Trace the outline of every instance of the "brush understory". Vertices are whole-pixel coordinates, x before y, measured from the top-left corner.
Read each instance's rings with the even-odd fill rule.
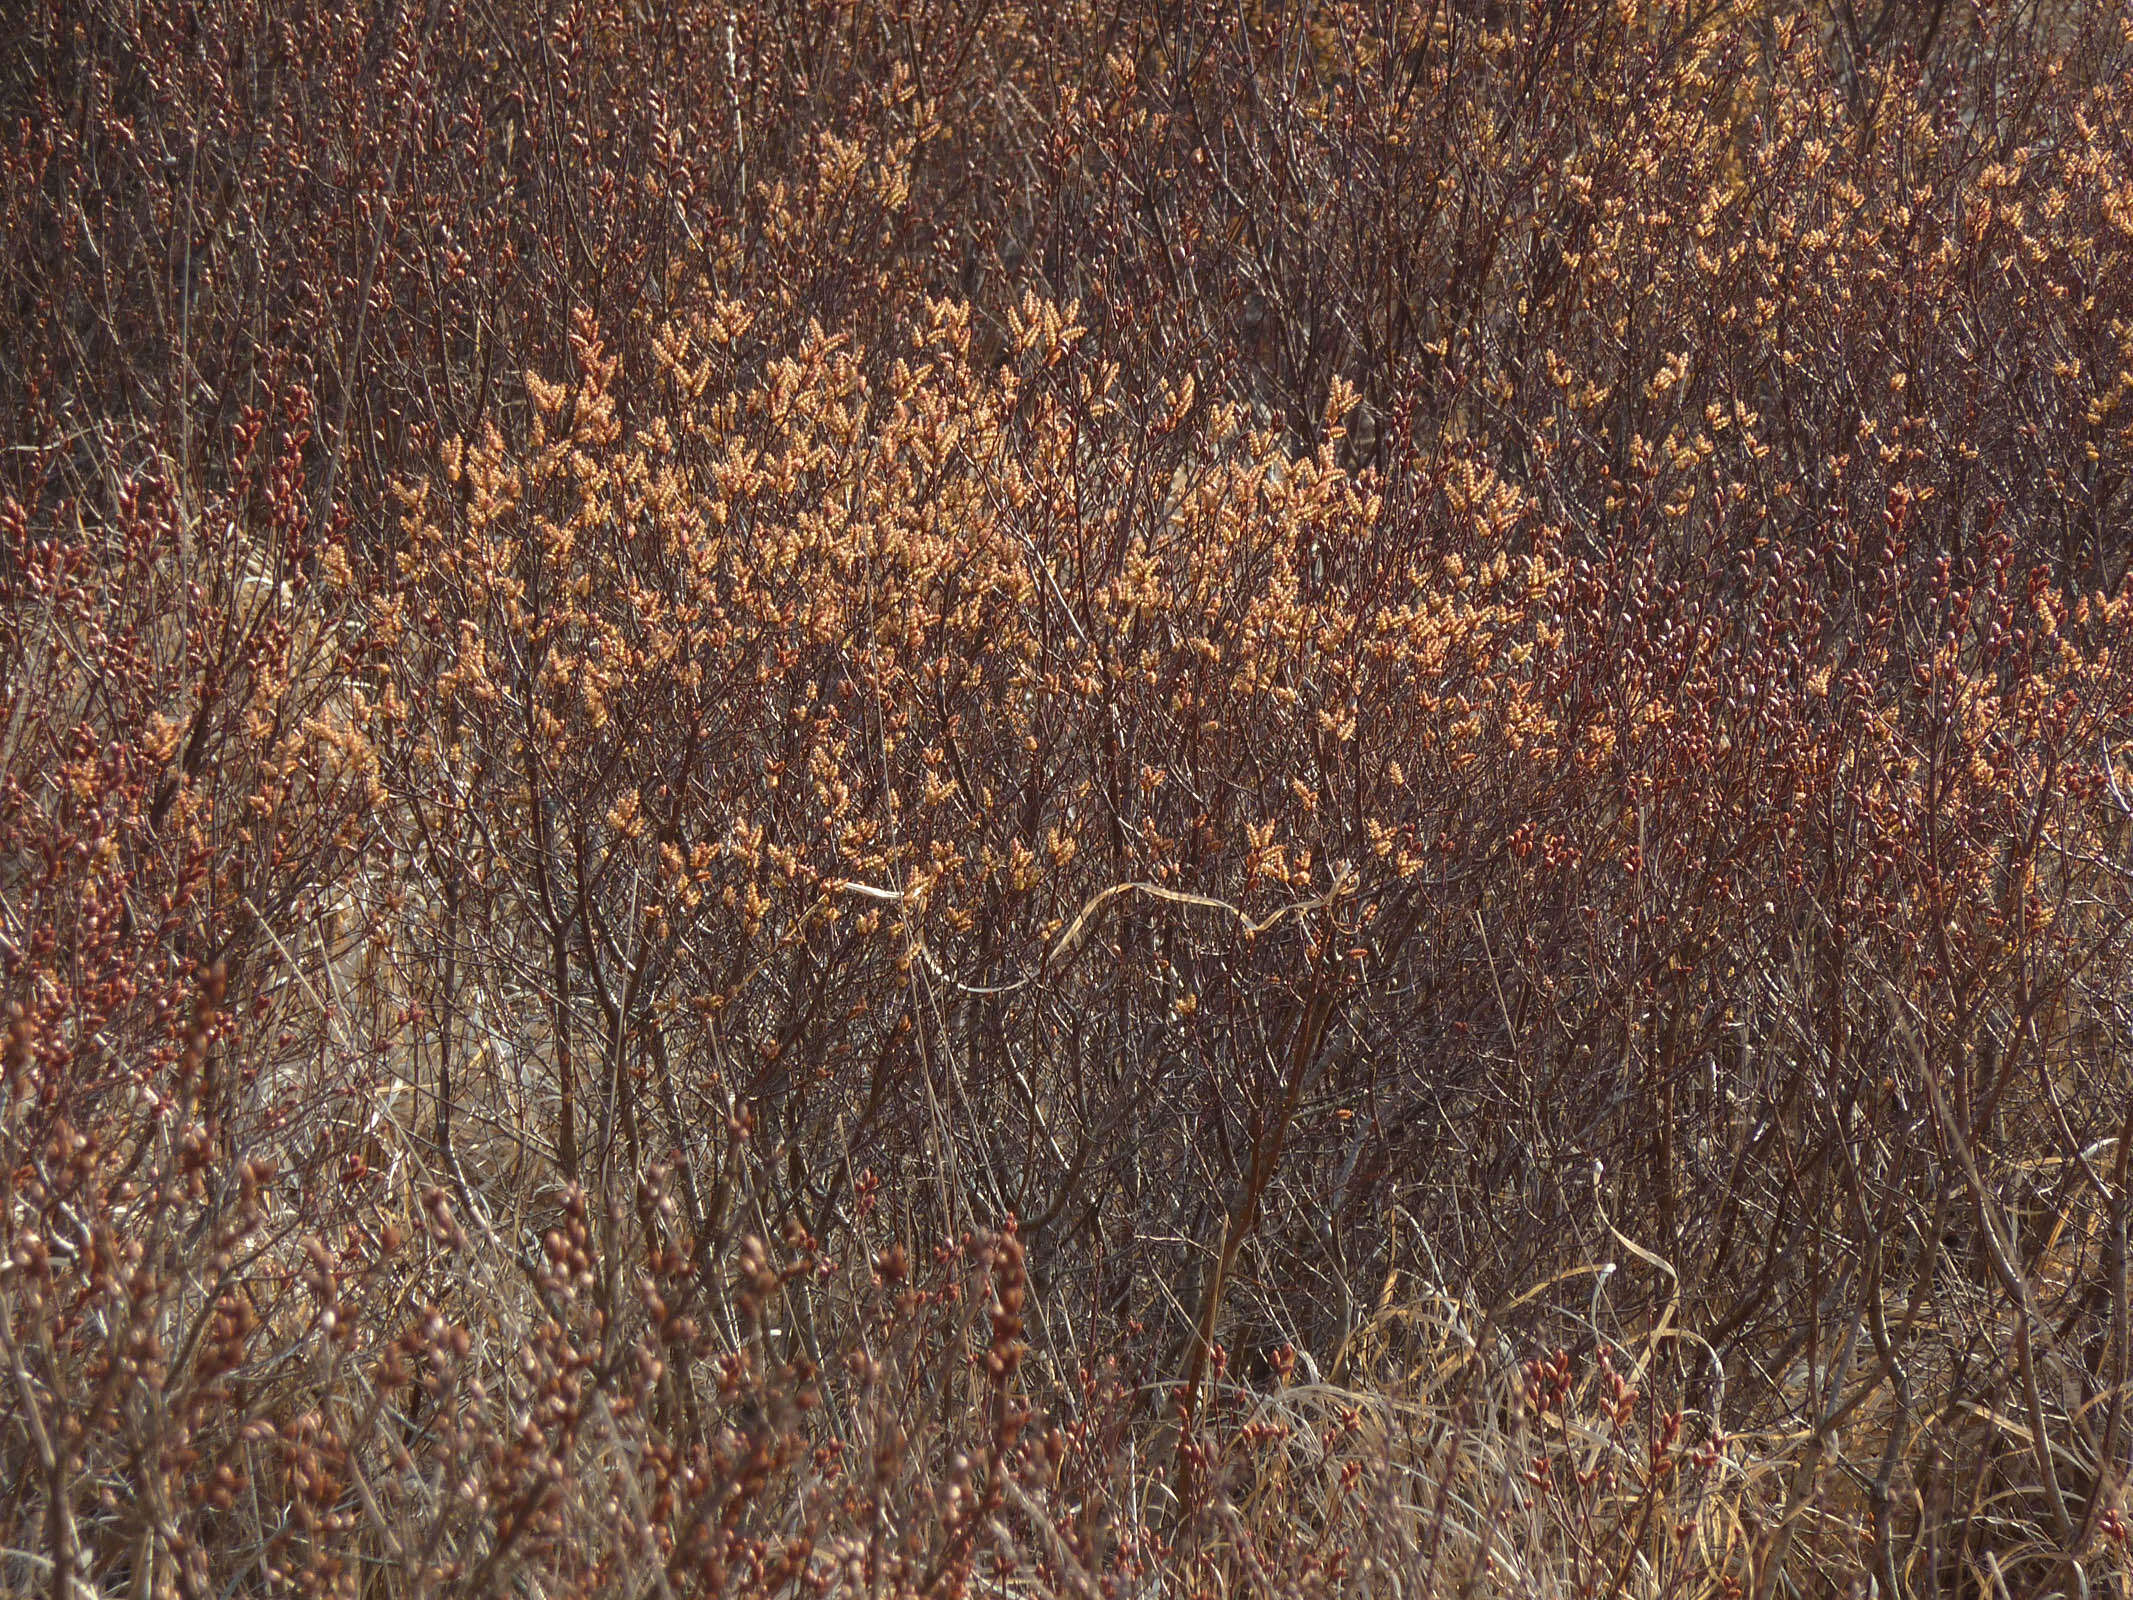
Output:
[[[9,15],[0,70],[0,1593],[94,1597],[885,1596],[2126,1597],[2129,1144],[2133,1141],[2133,21],[2119,4],[1578,0],[680,0],[36,0]]]

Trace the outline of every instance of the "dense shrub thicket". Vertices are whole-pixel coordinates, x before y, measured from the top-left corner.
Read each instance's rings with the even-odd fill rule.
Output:
[[[0,83],[0,1482],[0,1580],[10,1593],[440,1595],[1683,1596],[2127,1594],[2133,1082],[2133,24],[2118,4],[1580,0],[741,0],[649,6],[581,0],[41,0],[9,22]]]

